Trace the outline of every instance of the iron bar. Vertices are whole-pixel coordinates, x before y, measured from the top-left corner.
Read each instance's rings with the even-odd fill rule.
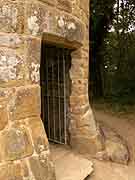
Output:
[[[67,143],[67,139],[66,130],[67,132],[66,126],[66,122],[67,124],[66,119],[67,119],[66,114],[67,110],[66,109],[66,78],[65,74],[66,76],[65,62],[65,51],[63,48],[63,74],[64,78],[63,76],[64,80],[64,83],[63,81],[64,85],[64,134],[65,144]]]
[[[54,136],[56,136],[55,129],[55,86],[54,81],[55,83],[54,70],[54,59],[52,59],[52,94],[53,108],[53,128],[54,132],[53,133],[54,141],[56,137]],[[53,51],[53,53],[54,53],[54,52]]]
[[[62,142],[61,131],[62,133],[61,128],[61,118],[60,114],[61,110],[60,103],[60,82],[61,84],[60,79],[60,52],[58,49],[58,97],[59,111],[58,109],[59,113],[59,134],[60,142]]]
[[[46,53],[48,53],[46,48],[45,50],[45,54],[46,60],[45,58],[46,70],[46,80],[47,80],[46,84],[45,84],[47,89],[47,93],[49,93],[49,86],[48,73],[48,67],[49,69],[47,57],[48,54]],[[50,132],[50,113],[49,108],[50,110],[49,103],[49,98],[47,95],[47,101],[46,99],[47,103],[47,114],[48,118],[47,116],[48,130],[48,134],[49,138],[48,136],[49,139],[51,137]],[[44,96],[44,98],[45,98],[45,97]],[[45,108],[46,108],[46,107],[45,106]]]

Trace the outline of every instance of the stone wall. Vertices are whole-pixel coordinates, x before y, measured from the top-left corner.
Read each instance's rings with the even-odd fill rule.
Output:
[[[99,135],[88,100],[88,73],[89,51],[89,39],[88,35],[89,21],[89,4],[88,0],[13,0],[1,0],[0,3],[0,180],[8,180],[12,179],[19,180],[55,180],[54,167],[50,155],[47,138],[40,117],[40,100],[40,76],[39,72],[40,66],[41,44],[41,40],[46,37],[47,33],[66,39],[72,46],[78,44],[83,45],[72,54],[72,66],[70,74],[72,79],[72,94],[70,98],[71,110],[71,120],[70,129],[71,143],[72,147],[80,150],[80,152],[93,154],[102,149],[102,147],[99,139]]]

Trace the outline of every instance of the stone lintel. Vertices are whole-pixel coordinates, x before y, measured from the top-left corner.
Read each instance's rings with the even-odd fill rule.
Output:
[[[43,33],[43,39],[44,43],[51,44],[61,47],[67,48],[73,50],[80,48],[82,45],[81,43],[75,40],[74,41],[66,39],[64,37],[57,35],[49,33]]]
[[[46,33],[47,38],[49,34],[50,34],[54,37],[58,36],[58,38],[61,37],[69,41],[67,44],[74,42],[80,43],[81,45],[84,39],[84,25],[79,19],[68,13],[63,12],[65,11],[60,11],[55,8],[51,7],[51,8],[44,4],[45,3],[35,2],[31,2],[31,1],[26,3],[26,15],[25,34],[27,34],[35,36],[41,36]]]

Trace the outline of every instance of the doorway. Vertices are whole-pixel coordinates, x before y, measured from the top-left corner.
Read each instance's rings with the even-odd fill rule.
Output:
[[[69,106],[70,106],[69,101],[70,94],[71,90],[71,84],[69,72],[71,65],[71,50],[61,47],[54,46],[52,45],[46,44],[42,41],[42,47],[41,68],[41,115],[49,141],[61,144],[67,144],[68,142],[69,136],[68,129],[70,117]]]

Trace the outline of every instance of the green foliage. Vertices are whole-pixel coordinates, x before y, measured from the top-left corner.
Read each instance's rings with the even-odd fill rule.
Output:
[[[115,102],[123,103],[132,104],[135,102],[134,98],[135,96],[135,82],[134,84],[135,78],[135,33],[133,32],[128,33],[128,36],[133,38],[127,38],[126,40],[126,44],[123,44],[123,47],[120,48],[122,49],[124,48],[123,52],[122,57],[119,57],[119,45],[117,37],[117,35],[115,32],[110,32],[105,40],[103,50],[102,52],[104,57],[103,69],[104,75],[104,96],[106,97],[110,97]]]
[[[101,45],[105,35],[109,27],[110,23],[111,21],[112,23],[113,11],[113,6],[115,2],[115,0],[91,0],[91,5],[90,3],[91,9],[91,39],[92,47],[93,51],[96,51],[100,46]]]
[[[101,96],[102,94],[102,84],[101,75],[100,66],[102,62],[102,56],[100,56],[100,49],[102,46],[104,39],[112,21],[113,17],[113,6],[115,2],[115,0],[91,0],[91,5],[90,3],[91,11],[90,21],[91,23],[91,35],[90,44],[92,51],[92,57],[89,69],[90,69],[90,76],[89,78],[92,83],[89,83],[89,87],[91,90],[91,97],[93,96],[92,94],[96,95],[97,96]]]
[[[93,12],[92,15],[92,26],[93,36],[92,40],[94,45],[92,47],[95,61],[100,65],[101,77],[102,83],[103,93],[104,98],[113,102],[121,104],[122,106],[125,104],[131,104],[129,105],[135,104],[135,73],[135,1],[133,0],[104,0],[98,1],[93,0],[92,3]]]

